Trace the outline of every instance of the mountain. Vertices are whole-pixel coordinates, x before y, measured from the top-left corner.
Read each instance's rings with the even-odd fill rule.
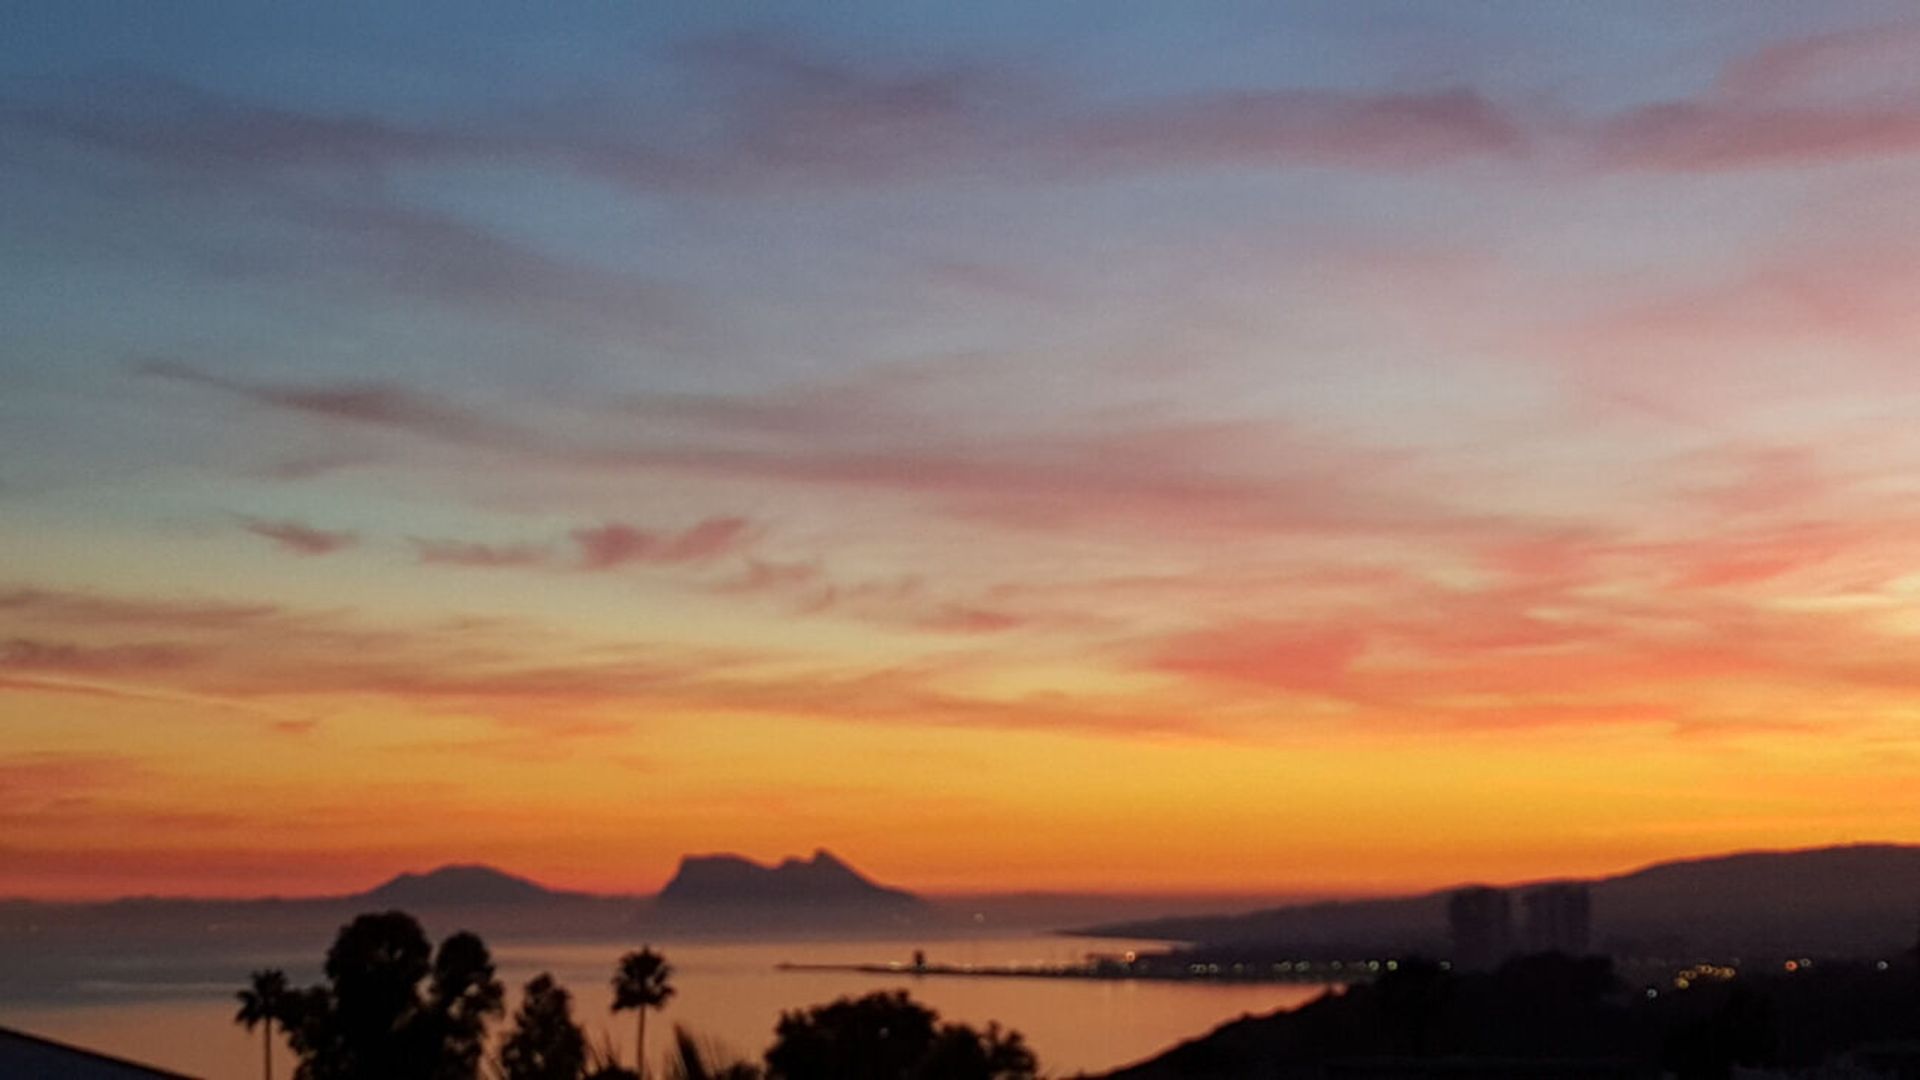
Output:
[[[1612,937],[1649,940],[1666,931],[1696,943],[1744,945],[1757,951],[1783,952],[1906,947],[1914,943],[1920,923],[1920,846],[1858,845],[1788,852],[1758,852],[1660,864],[1593,884],[1596,941]]]
[[[484,865],[445,865],[423,874],[403,873],[355,898],[373,904],[396,908],[461,907],[546,902],[576,895],[552,891],[528,879]]]
[[[1873,844],[1790,851],[1756,852],[1661,863],[1619,876],[1583,880],[1592,890],[1594,943],[1618,952],[1702,951],[1736,953],[1852,952],[1901,948],[1913,943],[1920,920],[1920,846]],[[1239,914],[1149,920],[1103,925],[1080,932],[1093,936],[1150,938],[1240,947],[1293,948],[1316,951],[1352,946],[1371,951],[1435,952],[1447,946],[1446,889],[1418,896],[1298,905]]]
[[[675,875],[661,891],[655,903],[660,910],[724,907],[875,908],[902,909],[919,907],[921,901],[910,892],[879,885],[822,848],[807,861],[789,857],[771,868],[734,854],[684,856]]]

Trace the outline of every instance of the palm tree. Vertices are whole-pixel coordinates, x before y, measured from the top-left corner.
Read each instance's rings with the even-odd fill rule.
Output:
[[[644,1077],[646,1073],[644,1049],[645,1041],[645,1018],[648,1010],[661,1007],[675,993],[668,981],[673,971],[661,955],[647,946],[638,951],[628,953],[621,958],[613,980],[614,998],[612,1009],[615,1013],[629,1009],[637,1011],[636,1070]]]
[[[271,1030],[277,1020],[285,1027],[285,1008],[289,1000],[287,979],[283,971],[270,969],[257,971],[252,974],[250,987],[236,993],[242,1005],[235,1017],[235,1022],[242,1025],[250,1032],[258,1025],[263,1030],[263,1065],[265,1080],[272,1080]]]

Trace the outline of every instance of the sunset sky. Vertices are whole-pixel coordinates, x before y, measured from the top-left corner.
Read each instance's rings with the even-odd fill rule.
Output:
[[[1670,856],[1920,836],[1920,19],[1902,3],[1445,3],[1392,4],[35,4],[0,25],[0,895],[336,893],[448,861],[487,861],[560,887],[653,890],[683,852],[837,853],[880,879],[925,891],[1364,892],[1614,871]]]

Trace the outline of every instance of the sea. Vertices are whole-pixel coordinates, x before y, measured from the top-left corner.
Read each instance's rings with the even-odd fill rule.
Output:
[[[657,1070],[676,1024],[690,1030],[702,1044],[740,1058],[759,1060],[782,1012],[877,990],[904,990],[946,1019],[982,1026],[991,1021],[1022,1032],[1049,1077],[1068,1077],[1128,1065],[1239,1017],[1295,1007],[1330,989],[1308,984],[1106,980],[780,969],[782,964],[910,966],[916,949],[925,952],[928,965],[1061,965],[1081,962],[1088,954],[1160,947],[1155,943],[1044,936],[1004,936],[947,940],[671,941],[656,943],[673,967],[676,992],[666,1008],[648,1018],[648,1050]],[[234,1024],[235,994],[255,967],[283,967],[297,984],[317,980],[318,957],[255,952],[197,956],[183,967],[176,956],[145,956],[135,951],[116,956],[110,968],[92,967],[84,985],[66,987],[42,1000],[15,992],[0,1003],[0,1024],[211,1080],[245,1080],[262,1074],[260,1036]],[[576,1017],[596,1045],[607,1039],[630,1061],[634,1039],[633,1014],[610,1015],[611,975],[623,946],[601,941],[584,943],[499,944],[492,950],[512,1009],[526,980],[549,972],[573,993]],[[291,1061],[283,1043],[276,1045],[276,1077],[291,1075]]]

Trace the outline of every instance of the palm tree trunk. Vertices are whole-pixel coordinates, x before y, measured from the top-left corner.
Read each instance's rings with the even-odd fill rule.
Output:
[[[273,1024],[269,1018],[268,1022],[262,1024],[263,1034],[263,1059],[265,1080],[272,1080],[271,1029]]]
[[[638,1015],[637,1026],[636,1051],[636,1073],[644,1080],[647,1074],[646,1061],[644,1053],[645,1035],[645,1019],[648,1007],[642,1005],[636,1011]]]

